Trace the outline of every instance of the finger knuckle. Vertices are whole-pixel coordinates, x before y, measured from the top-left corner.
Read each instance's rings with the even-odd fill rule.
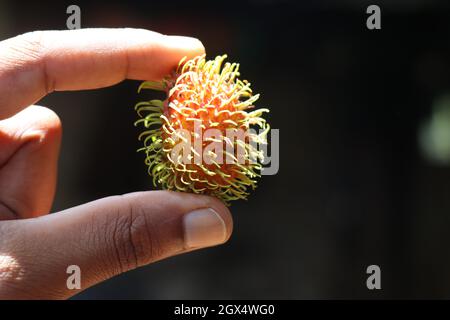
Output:
[[[45,87],[46,92],[49,93],[54,90],[56,85],[54,79],[48,74],[47,61],[49,49],[47,40],[54,34],[52,31],[32,31],[15,37],[5,41],[3,45],[6,49],[3,59],[6,66],[6,70],[11,69],[13,74],[23,70],[34,70],[38,71],[41,78],[41,81]]]
[[[157,239],[153,234],[151,225],[148,217],[142,208],[125,195],[119,196],[121,204],[118,208],[115,218],[110,230],[111,234],[113,254],[120,273],[131,270],[148,263],[159,254]]]
[[[41,119],[44,125],[44,127],[48,132],[50,134],[55,135],[60,135],[62,130],[61,120],[60,119],[58,115],[52,110],[46,107],[44,107],[38,106]]]
[[[11,52],[17,63],[29,61],[34,61],[38,60],[43,57],[45,51],[42,39],[43,39],[43,31],[31,31],[33,32],[28,32],[11,39],[12,43],[11,47]],[[28,59],[32,57],[34,59]]]
[[[29,128],[22,133],[22,138],[27,138],[27,140],[34,140],[40,144],[38,145],[44,145],[41,142],[44,142],[52,140],[60,140],[62,133],[62,126],[61,121],[58,115],[52,110],[46,107],[39,106],[33,105],[24,111],[29,113],[29,116],[33,118],[33,122],[31,123]]]

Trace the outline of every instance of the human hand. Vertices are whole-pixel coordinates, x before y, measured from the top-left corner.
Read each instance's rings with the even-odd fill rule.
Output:
[[[33,104],[52,91],[92,89],[113,85],[125,79],[146,80],[159,80],[173,68],[183,56],[193,57],[205,52],[202,44],[197,39],[165,36],[147,30],[129,29],[85,29],[73,31],[43,31],[29,33],[0,42],[0,299],[61,299],[69,297],[81,291],[67,289],[67,266],[78,265],[81,270],[81,290],[126,271],[178,254],[223,243],[230,237],[232,230],[232,218],[229,211],[219,200],[205,196],[164,191],[139,192],[105,198],[49,215],[55,192],[59,148],[61,137],[61,122],[53,111]]]

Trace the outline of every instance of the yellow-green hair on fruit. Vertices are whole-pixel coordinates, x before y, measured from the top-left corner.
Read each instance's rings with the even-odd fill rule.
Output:
[[[144,146],[137,151],[145,152],[145,163],[155,186],[160,185],[163,189],[212,195],[228,203],[233,200],[246,199],[250,190],[256,189],[256,180],[261,174],[264,153],[258,145],[267,144],[267,137],[270,127],[262,116],[269,109],[255,109],[254,103],[259,98],[259,94],[253,95],[249,81],[239,79],[239,64],[224,62],[226,55],[218,56],[213,60],[207,61],[204,55],[189,60],[185,58],[180,61],[178,68],[160,82],[144,81],[137,90],[150,89],[163,91],[167,94],[165,100],[151,100],[137,103],[135,109],[139,117],[135,125],[143,125],[143,132],[138,136]],[[246,136],[229,137],[232,132],[246,132]],[[191,154],[174,153],[180,148],[179,143],[184,143],[182,150]],[[214,147],[222,146],[222,151]],[[183,157],[189,161],[179,161]],[[201,134],[211,132],[215,134]]]

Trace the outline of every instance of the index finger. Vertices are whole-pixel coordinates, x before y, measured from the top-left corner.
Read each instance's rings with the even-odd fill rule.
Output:
[[[80,29],[82,30],[50,31],[36,31],[0,42],[0,119],[11,116],[27,106],[33,104],[47,94],[53,91],[93,89],[113,85],[125,79],[146,80],[158,80],[171,71],[184,56],[193,57],[204,53],[204,48],[200,41],[194,38],[174,36],[168,36],[142,29]]]

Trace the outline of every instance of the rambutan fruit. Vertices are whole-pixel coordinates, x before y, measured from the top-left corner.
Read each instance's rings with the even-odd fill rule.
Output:
[[[167,96],[165,100],[151,100],[138,103],[135,108],[140,118],[134,125],[142,124],[145,129],[139,136],[139,140],[143,141],[144,146],[138,150],[146,153],[145,161],[155,186],[160,185],[164,189],[212,195],[228,204],[230,200],[246,199],[250,190],[256,188],[256,180],[260,175],[265,153],[257,147],[268,142],[266,137],[270,127],[262,116],[269,109],[257,109],[250,112],[260,95],[253,95],[249,82],[239,80],[239,64],[226,62],[222,67],[226,54],[207,62],[204,55],[188,60],[182,59],[175,71],[160,82],[146,81],[142,83],[138,90],[151,89],[164,91]]]

